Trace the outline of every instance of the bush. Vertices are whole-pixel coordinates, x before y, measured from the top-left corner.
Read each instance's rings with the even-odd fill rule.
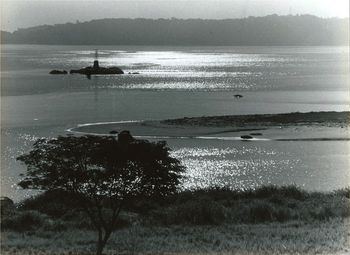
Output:
[[[310,214],[313,219],[320,220],[328,220],[335,215],[332,209],[328,207],[318,207],[320,208],[315,208],[314,210],[310,212]]]
[[[268,186],[264,186],[259,188],[251,192],[247,192],[248,197],[262,198],[266,198],[275,196],[277,194],[281,197],[286,198],[290,198],[302,201],[306,199],[308,195],[307,192],[300,189],[297,186],[293,185],[279,187],[272,185]]]
[[[52,217],[58,218],[62,216],[71,210],[77,207],[77,203],[73,199],[73,195],[66,192],[57,190],[47,191],[34,197],[25,200],[19,205],[19,209],[24,210],[35,210],[48,215]]]
[[[294,185],[288,185],[290,186],[286,186],[279,188],[279,190],[280,194],[285,197],[290,198],[297,200],[303,201],[304,200],[309,196],[307,192],[301,189]]]
[[[245,218],[243,218],[243,221],[254,223],[269,222],[273,222],[277,221],[282,222],[294,219],[295,215],[292,210],[284,206],[279,206],[272,204],[267,201],[263,201],[257,200],[259,201],[252,201],[252,204],[247,208],[249,208]]]
[[[270,202],[277,205],[285,205],[287,201],[286,200],[286,199],[277,194],[273,195],[267,200]]]
[[[349,199],[350,197],[350,187],[349,187],[347,188],[346,188],[336,191],[335,194],[338,195],[345,197]]]
[[[225,219],[224,207],[218,203],[207,199],[189,201],[169,207],[164,210],[158,210],[153,212],[153,219],[157,222],[163,224],[179,224],[202,225],[207,225],[218,224],[224,221]]]
[[[53,231],[58,232],[67,230],[70,225],[63,221],[58,219],[54,220],[49,220],[44,223],[43,228],[44,230],[49,231]]]
[[[72,211],[74,210],[70,211],[66,214],[62,216],[59,220],[54,220],[59,222],[60,220],[64,221],[64,224],[69,227],[74,228],[89,230],[93,230],[96,228],[95,227],[92,223],[90,218],[83,212],[78,210]],[[124,228],[130,226],[131,218],[129,214],[124,214],[126,213],[121,212],[120,216],[117,220],[115,225],[115,229],[119,229]]]
[[[48,217],[36,211],[22,211],[24,212],[19,212],[13,215],[6,217],[2,218],[1,224],[3,229],[10,229],[16,231],[20,231],[31,230],[39,228],[43,226],[48,219]]]
[[[253,204],[250,208],[248,216],[249,221],[256,223],[269,221],[273,221],[273,209],[271,205],[265,202],[263,202],[257,201],[257,202]]]

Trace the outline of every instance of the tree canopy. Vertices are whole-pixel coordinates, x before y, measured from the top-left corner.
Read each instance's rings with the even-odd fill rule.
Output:
[[[102,250],[114,228],[117,218],[125,200],[137,197],[166,196],[175,192],[179,184],[184,168],[177,159],[170,157],[170,151],[165,142],[150,142],[145,140],[123,139],[117,139],[111,136],[60,136],[56,139],[40,139],[35,142],[31,151],[17,158],[27,166],[27,171],[19,185],[27,189],[52,190],[61,190],[70,192],[88,215],[98,232],[97,254],[102,254]]]

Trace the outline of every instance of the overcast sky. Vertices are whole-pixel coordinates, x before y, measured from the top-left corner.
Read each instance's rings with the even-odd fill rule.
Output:
[[[1,30],[12,31],[21,28],[46,24],[52,24],[81,21],[88,21],[93,19],[108,18],[169,18],[173,17],[180,18],[197,18],[210,19],[239,18],[249,16],[263,16],[276,13],[280,15],[295,14],[311,14],[322,17],[349,17],[349,0],[108,0],[110,1],[102,0],[0,0],[1,4]]]

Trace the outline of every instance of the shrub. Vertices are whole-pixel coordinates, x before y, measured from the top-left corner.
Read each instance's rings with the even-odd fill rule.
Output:
[[[36,196],[25,200],[19,205],[19,209],[24,210],[35,210],[48,215],[52,217],[56,217],[57,218],[62,216],[71,210],[77,207],[77,204],[72,201],[73,195],[63,191],[55,190],[47,191]]]
[[[252,203],[249,207],[249,211],[247,214],[246,221],[255,223],[266,222],[272,222],[276,221],[283,222],[289,220],[295,219],[295,215],[292,210],[284,206],[279,206],[272,204],[267,201],[263,201],[257,200],[252,202]]]
[[[47,231],[52,231],[59,232],[67,230],[70,225],[68,223],[58,219],[54,219],[56,220],[51,220],[45,221],[45,223],[43,225],[43,229]]]
[[[291,198],[297,200],[303,201],[304,200],[309,196],[307,192],[303,190],[294,185],[290,185],[288,186],[284,186],[280,188],[278,192],[280,192],[282,196],[289,198]]]
[[[277,208],[274,213],[274,217],[276,221],[283,222],[290,220],[295,219],[295,215],[292,213],[294,212],[289,209],[284,207],[279,207],[281,208]]]
[[[306,199],[308,195],[306,191],[299,189],[297,186],[293,185],[279,187],[272,185],[268,185],[270,186],[265,186],[258,188],[255,190],[251,192],[246,192],[247,196],[251,197],[260,198],[266,198],[274,196],[278,193],[280,197],[286,198],[290,198],[298,200],[302,200],[301,201]]]
[[[350,197],[350,187],[349,187],[347,188],[346,188],[336,191],[335,194],[338,195],[343,196],[349,199]]]
[[[273,210],[272,206],[268,203],[260,201],[256,201],[250,208],[249,212],[249,216],[248,219],[253,222],[256,223],[269,221],[273,221]]]
[[[153,212],[153,218],[157,222],[164,224],[180,224],[203,225],[207,225],[218,224],[224,221],[225,219],[224,207],[218,203],[207,199],[189,201],[169,207],[165,210],[158,210]]]
[[[22,211],[24,212],[19,212],[13,215],[6,217],[2,219],[1,224],[3,229],[10,229],[16,231],[20,231],[31,230],[42,227],[48,219],[48,217],[47,216],[36,211]]]
[[[311,210],[310,214],[313,219],[320,220],[328,220],[335,215],[331,208],[327,207],[317,207],[319,208],[315,208],[312,212]]]
[[[277,194],[273,195],[272,195],[270,199],[269,197],[269,201],[274,204],[279,205],[284,205],[286,203],[286,199]]]

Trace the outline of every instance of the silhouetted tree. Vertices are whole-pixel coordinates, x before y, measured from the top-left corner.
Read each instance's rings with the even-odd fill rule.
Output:
[[[177,159],[170,157],[168,148],[165,142],[154,143],[144,140],[119,141],[113,137],[83,136],[79,137],[71,136],[60,136],[56,139],[40,139],[35,142],[31,151],[17,158],[27,166],[25,177],[19,184],[22,188],[45,190],[60,190],[70,192],[90,219],[98,233],[97,254],[101,254],[110,236],[114,229],[120,212],[124,203],[135,197],[166,196],[175,192],[184,168]]]

